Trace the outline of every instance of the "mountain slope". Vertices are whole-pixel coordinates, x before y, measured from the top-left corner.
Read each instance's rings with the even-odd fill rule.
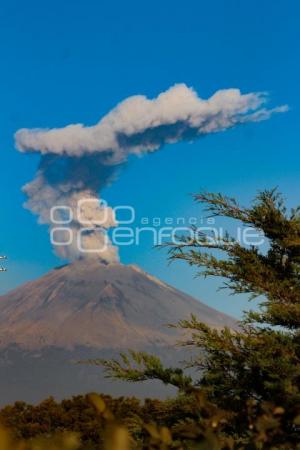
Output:
[[[159,383],[134,384],[115,382],[105,379],[100,368],[75,364],[76,360],[117,357],[120,351],[130,348],[151,352],[160,356],[166,365],[177,365],[179,360],[190,357],[186,349],[180,350],[173,346],[180,336],[178,330],[167,328],[167,324],[176,322],[192,313],[196,315],[203,321],[216,327],[235,326],[233,319],[209,307],[147,274],[137,267],[118,264],[104,265],[96,261],[81,261],[53,270],[39,279],[28,283],[0,297],[0,404],[10,403],[16,400],[36,402],[51,395],[59,398],[92,391],[97,391],[115,395],[127,395],[164,397],[172,392]]]
[[[42,278],[22,286],[0,298],[0,348],[13,343],[29,349],[38,349],[43,347],[54,346],[69,349],[79,345],[96,348],[114,348],[133,347],[142,348],[146,345],[157,345],[170,344],[173,340],[175,331],[165,326],[193,313],[207,323],[217,327],[226,325],[233,326],[232,319],[203,304],[150,276],[137,267],[118,264],[104,265],[96,261],[79,261],[74,264],[53,270]]]

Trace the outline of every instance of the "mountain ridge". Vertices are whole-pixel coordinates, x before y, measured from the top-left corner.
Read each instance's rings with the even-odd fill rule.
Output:
[[[80,261],[54,269],[39,279],[29,282],[0,297],[0,404],[5,404],[20,400],[31,402],[37,402],[51,395],[59,399],[73,395],[96,391],[113,395],[147,397],[150,392],[153,397],[164,398],[174,392],[157,382],[132,384],[105,379],[102,368],[75,364],[74,361],[102,358],[106,359],[117,358],[119,353],[128,349],[141,350],[158,355],[166,366],[177,366],[180,361],[191,358],[187,348],[181,349],[175,345],[182,336],[179,330],[165,326],[194,314],[201,320],[219,328],[225,325],[232,327],[236,325],[235,320],[219,312],[148,274],[138,267],[115,264],[104,265],[94,261]]]
[[[110,347],[119,348],[121,344],[136,347],[152,344],[170,344],[174,341],[175,331],[165,326],[170,323],[174,323],[192,313],[198,315],[204,322],[217,327],[226,325],[233,326],[233,319],[188,296],[145,272],[137,266],[116,264],[103,265],[95,261],[80,261],[49,272],[38,280],[32,281],[0,297],[0,347],[15,343],[26,348],[37,349],[44,345],[71,348],[80,344],[96,348]]]

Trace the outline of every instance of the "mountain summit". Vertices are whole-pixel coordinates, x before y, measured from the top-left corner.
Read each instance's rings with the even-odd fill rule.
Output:
[[[37,280],[28,283],[0,297],[0,397],[6,401],[16,399],[37,400],[49,395],[63,396],[96,389],[107,391],[104,380],[100,381],[98,369],[71,364],[71,360],[101,357],[109,358],[128,348],[154,352],[170,363],[175,362],[178,357],[178,350],[173,348],[180,334],[176,329],[168,328],[167,324],[174,323],[193,314],[212,327],[236,326],[234,320],[151,276],[134,265],[111,264],[106,265],[95,260],[86,261],[82,260],[53,270]],[[110,383],[110,393],[116,393],[115,388]]]

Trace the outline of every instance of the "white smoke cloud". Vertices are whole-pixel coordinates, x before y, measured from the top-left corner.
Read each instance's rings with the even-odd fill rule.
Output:
[[[157,149],[163,144],[175,142],[186,137],[195,137],[200,134],[204,134],[223,130],[246,121],[262,120],[270,117],[272,113],[286,111],[288,106],[282,106],[271,110],[259,109],[266,100],[266,96],[262,93],[253,93],[242,95],[238,89],[220,90],[207,100],[200,99],[194,90],[183,84],[177,84],[153,100],[149,100],[144,96],[136,96],[130,97],[121,103],[103,118],[96,126],[86,127],[81,124],[74,124],[58,129],[21,129],[16,134],[16,144],[18,149],[22,151],[38,151],[43,154],[51,153],[78,156],[89,153],[102,152],[110,152],[114,154],[114,161],[118,162],[131,153],[140,153]]]
[[[131,154],[141,154],[157,150],[166,144],[186,140],[193,140],[202,135],[225,130],[239,124],[269,119],[272,114],[288,111],[286,105],[267,110],[264,105],[267,98],[264,93],[255,93],[243,94],[237,89],[219,90],[207,100],[199,98],[195,91],[184,84],[177,84],[151,101],[144,96],[129,97],[101,119],[98,124],[88,127],[81,124],[75,124],[57,129],[21,129],[15,134],[16,146],[22,152],[41,152],[41,162],[36,179],[23,188],[28,196],[27,208],[39,215],[39,221],[53,226],[50,211],[53,206],[66,206],[72,210],[73,220],[73,239],[69,246],[54,246],[58,255],[71,260],[81,257],[99,257],[109,262],[118,260],[118,250],[110,244],[106,230],[116,225],[111,207],[95,206],[100,190],[113,180],[117,168]],[[78,249],[77,237],[82,227],[82,221],[91,228],[82,239],[83,246],[88,251],[83,252]],[[77,216],[77,203],[83,199],[94,199],[95,203],[86,204],[79,220]],[[91,251],[100,247],[105,241],[106,249],[98,253]],[[99,218],[104,214],[106,219],[99,228]],[[66,232],[62,231],[62,239]]]
[[[83,258],[96,258],[106,262],[115,262],[119,261],[118,249],[111,244],[107,234],[108,229],[117,225],[113,209],[101,203],[96,191],[92,188],[86,190],[81,182],[71,181],[66,178],[65,182],[60,183],[56,180],[51,181],[47,180],[47,169],[41,168],[33,181],[24,186],[23,190],[28,196],[26,207],[39,216],[39,223],[49,224],[51,238],[56,254],[63,259],[72,260]],[[59,169],[54,162],[50,165],[52,169]],[[68,245],[63,244],[68,241]]]

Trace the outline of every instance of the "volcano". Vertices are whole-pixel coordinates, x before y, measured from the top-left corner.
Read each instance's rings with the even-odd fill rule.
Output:
[[[175,364],[183,353],[173,347],[180,336],[177,330],[166,325],[195,314],[201,321],[218,328],[228,326],[232,328],[236,326],[234,319],[215,310],[155,278],[134,265],[110,264],[106,265],[95,260],[83,260],[53,270],[39,279],[28,283],[0,297],[0,397],[2,404],[18,400],[34,402],[51,395],[59,398],[89,391],[95,390],[117,395],[145,395],[145,386],[113,382],[105,380],[99,368],[74,364],[78,360],[103,357],[108,358],[115,357],[119,352],[129,348],[147,351],[160,355],[167,364]],[[160,388],[155,385],[151,394],[161,396]]]

